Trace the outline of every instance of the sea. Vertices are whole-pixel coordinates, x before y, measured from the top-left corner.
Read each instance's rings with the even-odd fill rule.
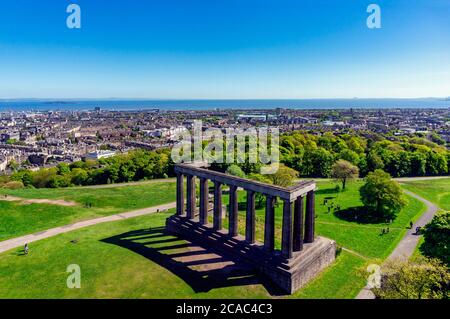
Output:
[[[106,99],[102,100],[98,99],[54,99],[40,100],[36,99],[18,100],[0,100],[0,112],[21,111],[75,111],[92,110],[98,107],[103,110],[124,111],[134,111],[154,109],[175,111],[178,110],[204,110],[237,109],[241,110],[250,109],[274,109],[278,108],[301,109],[348,109],[352,108],[357,109],[392,109],[403,108],[420,109],[443,108],[450,108],[450,98],[392,99],[372,99],[354,98],[352,99],[271,99],[211,100],[164,100],[160,99],[146,100]]]

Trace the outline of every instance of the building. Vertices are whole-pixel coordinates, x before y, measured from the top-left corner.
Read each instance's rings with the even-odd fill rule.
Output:
[[[116,155],[116,153],[115,151],[105,150],[99,150],[101,151],[97,151],[90,153],[89,153],[86,155],[86,159],[90,159],[97,160],[104,158],[108,158],[112,157]]]

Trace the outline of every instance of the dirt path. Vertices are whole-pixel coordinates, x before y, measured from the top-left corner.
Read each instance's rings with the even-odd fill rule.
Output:
[[[64,206],[68,207],[77,206],[78,204],[77,202],[62,200],[40,199],[28,199],[7,195],[2,195],[4,196],[0,196],[0,201],[16,202],[20,202],[25,205],[30,204],[46,204]]]
[[[405,193],[419,200],[425,204],[427,208],[425,213],[418,219],[411,229],[409,229],[403,238],[392,252],[387,259],[392,260],[400,258],[402,259],[406,259],[410,258],[413,254],[417,246],[421,236],[415,235],[415,229],[418,227],[422,227],[429,223],[432,219],[434,215],[438,212],[439,208],[434,204],[427,200],[409,191],[405,191]],[[374,299],[375,297],[371,290],[366,287],[357,295],[356,299]]]
[[[450,178],[450,176],[430,176],[426,177],[411,177],[399,178],[395,178],[393,179],[399,182],[406,182],[421,181],[434,180],[445,179]]]
[[[155,213],[159,211],[163,211],[177,207],[176,206],[176,202],[162,205],[113,215],[89,220],[79,222],[50,229],[40,232],[11,239],[4,241],[0,241],[0,253],[19,247],[23,246],[27,243],[31,243],[36,241],[72,231],[78,229],[98,224],[132,218]]]

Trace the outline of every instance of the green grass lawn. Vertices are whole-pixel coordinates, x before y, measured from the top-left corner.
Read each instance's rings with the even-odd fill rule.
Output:
[[[384,258],[388,256],[407,231],[410,221],[416,221],[425,210],[425,205],[418,200],[409,196],[405,196],[407,204],[397,217],[391,224],[384,222],[365,224],[356,220],[343,219],[332,211],[329,214],[327,208],[323,203],[325,198],[340,206],[342,211],[354,207],[362,206],[359,194],[359,188],[363,182],[356,182],[350,183],[347,189],[343,192],[334,192],[335,184],[332,182],[319,182],[316,194],[316,231],[318,235],[334,239],[338,245],[345,247],[369,258]],[[246,196],[245,192],[239,192],[239,200],[241,209],[239,212],[239,233],[245,236],[245,204]],[[276,246],[279,250],[281,243],[282,205],[281,201],[276,209],[275,222],[276,220],[276,233],[275,240]],[[257,217],[256,234],[257,240],[263,242],[264,230],[264,216],[265,208],[261,207],[256,212]],[[382,229],[389,227],[389,233],[382,235]],[[228,203],[228,195],[223,195],[224,204]],[[227,227],[226,220],[223,224]]]
[[[168,254],[183,254],[190,251],[184,240],[167,235],[154,235],[153,230],[164,226],[167,212],[127,220],[97,225],[30,244],[31,253],[24,257],[19,248],[0,255],[0,298],[220,298],[267,298],[272,297],[265,286],[257,282],[243,282],[229,286],[217,285],[205,290],[194,289],[195,285],[205,280],[202,276],[194,275],[196,284],[189,284],[183,280],[183,272],[171,272],[174,263],[167,263]],[[343,210],[361,205],[358,192],[361,182],[350,183],[347,191],[335,193],[333,181],[319,182],[316,200],[316,222],[317,234],[336,240],[338,244],[365,257],[344,251],[337,257],[336,262],[306,286],[293,295],[285,298],[354,298],[365,284],[362,272],[369,263],[378,262],[389,254],[403,236],[410,221],[418,218],[425,208],[423,204],[414,198],[407,197],[407,205],[392,224],[385,223],[367,224],[339,214],[328,213],[323,201],[326,196]],[[75,211],[81,209],[84,201],[97,197],[101,214],[108,214],[107,210],[129,210],[128,205],[135,204],[134,208],[151,206],[174,198],[174,182],[169,185],[160,184],[109,189],[19,190],[8,194],[29,198],[48,198],[74,200],[80,203],[80,207],[72,207]],[[82,289],[68,289],[66,285],[66,267],[71,264],[79,264],[82,272]],[[257,239],[263,241],[264,208],[258,208],[257,213]],[[278,248],[281,238],[281,223],[282,207],[281,203],[276,209],[276,242]],[[243,235],[245,211],[239,213],[239,230]],[[245,192],[239,192],[239,201],[245,204]],[[381,235],[381,228],[390,227],[390,234]],[[55,212],[48,215],[46,220],[54,218]],[[229,199],[224,194],[224,204]],[[35,223],[40,219],[37,212]],[[77,244],[71,243],[76,238]],[[35,213],[31,208],[29,214]]]
[[[410,257],[412,258],[425,257],[422,252],[421,250],[421,246],[423,245],[425,241],[423,236],[421,236],[417,245],[412,256]]]
[[[19,248],[0,255],[0,298],[220,298],[269,298],[270,294],[261,283],[237,285],[229,287],[220,287],[204,292],[195,292],[193,288],[182,279],[149,258],[144,257],[146,249],[153,250],[160,249],[166,245],[183,245],[185,241],[167,235],[152,240],[151,235],[145,235],[148,230],[164,226],[165,220],[171,214],[161,213],[152,215],[94,226],[40,241],[30,245],[30,255],[23,256]],[[364,266],[364,261],[347,253],[342,253],[334,264],[307,286],[288,298],[352,298],[364,284],[364,280],[356,275],[357,270]],[[69,289],[66,285],[67,276],[66,269],[69,264],[78,264],[81,269],[81,289]],[[107,241],[113,237],[122,234],[122,240],[129,240],[143,249],[142,254]],[[182,254],[188,248],[178,248],[162,250],[162,254]],[[75,244],[71,243],[75,238],[79,242]]]
[[[59,199],[78,202],[77,206],[69,207],[44,204],[32,204],[26,205],[19,202],[12,202],[0,201],[0,241],[19,236],[79,221],[162,204],[175,201],[175,183],[161,183],[110,188],[75,188],[53,189],[26,189],[14,190],[0,189],[0,196],[9,195],[29,199]],[[92,207],[85,207],[88,202]]]
[[[445,210],[450,210],[450,178],[443,179],[427,180],[419,181],[403,182],[402,185],[404,188],[432,202],[437,205],[441,208]]]

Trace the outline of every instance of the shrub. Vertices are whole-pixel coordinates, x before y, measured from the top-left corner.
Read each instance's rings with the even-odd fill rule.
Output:
[[[20,189],[24,188],[24,184],[22,182],[18,181],[11,181],[4,184],[3,183],[3,188],[14,190],[16,189]]]

